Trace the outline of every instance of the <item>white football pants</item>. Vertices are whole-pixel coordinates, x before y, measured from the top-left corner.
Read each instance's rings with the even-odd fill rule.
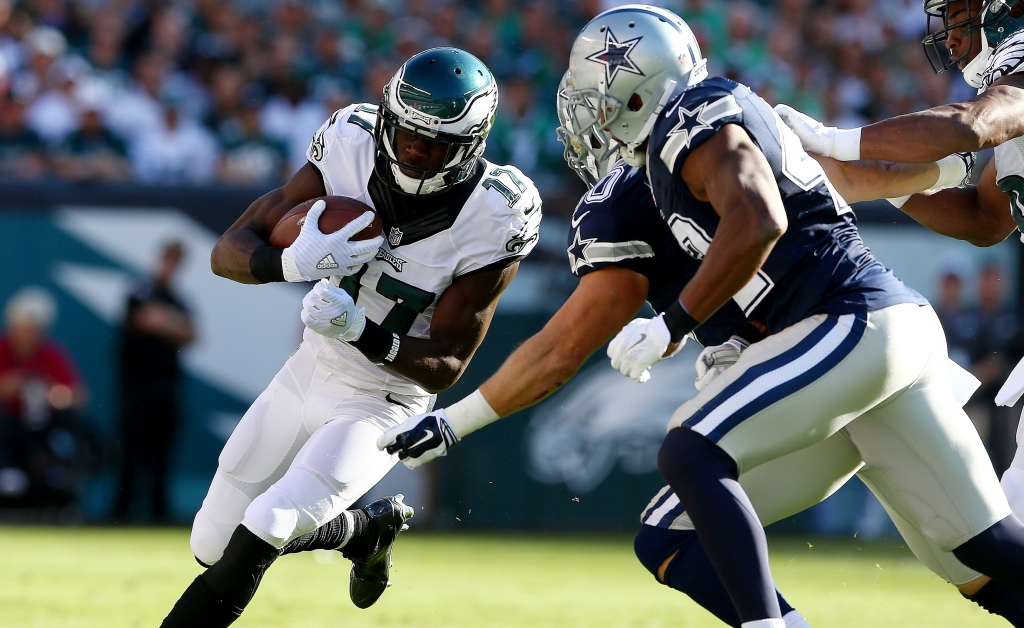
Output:
[[[819,443],[842,431],[865,464],[860,476],[879,497],[899,528],[918,530],[943,552],[949,552],[1011,513],[978,434],[954,396],[943,332],[933,309],[905,303],[862,315],[835,317],[815,315],[757,343],[744,352],[737,363],[675,412],[669,428],[684,425],[714,441],[734,459],[741,473]]]
[[[208,566],[219,560],[235,528],[241,523],[254,534],[277,548],[333,519],[379,482],[397,461],[397,456],[378,451],[375,441],[382,432],[416,414],[429,411],[433,397],[409,397],[378,390],[359,390],[343,383],[319,363],[314,349],[304,341],[242,418],[222,450],[216,474],[192,527],[191,546],[196,557]]]

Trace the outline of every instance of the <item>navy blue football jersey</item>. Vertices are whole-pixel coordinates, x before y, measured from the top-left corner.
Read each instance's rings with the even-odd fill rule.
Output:
[[[622,267],[644,275],[649,280],[648,301],[656,311],[662,312],[677,298],[685,285],[695,275],[700,262],[683,251],[660,216],[643,169],[632,167],[621,161],[581,199],[573,215],[569,239],[568,253],[571,271],[579,277],[608,266]],[[696,330],[695,336],[702,345],[709,346],[723,343],[743,325],[746,319],[738,306],[730,302]]]
[[[755,315],[775,333],[813,314],[824,313],[838,315],[876,310],[900,303],[927,303],[923,297],[902,283],[874,257],[861,240],[851,208],[831,186],[819,164],[804,152],[798,139],[765,102],[748,88],[731,80],[715,77],[692,86],[678,88],[653,128],[648,149],[647,172],[661,216],[681,246],[696,259],[702,259],[715,234],[720,218],[710,204],[696,199],[678,174],[688,154],[729,123],[741,126],[763,152],[775,175],[788,219],[788,229],[776,245],[756,277],[735,296],[733,300],[747,316]]]

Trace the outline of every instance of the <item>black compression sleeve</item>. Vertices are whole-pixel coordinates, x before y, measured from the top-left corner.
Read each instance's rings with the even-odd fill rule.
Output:
[[[397,334],[385,330],[373,321],[367,320],[365,328],[359,339],[350,343],[354,347],[360,351],[367,359],[376,364],[392,362],[397,354],[400,338]]]
[[[262,245],[255,249],[249,261],[250,272],[256,279],[263,283],[280,282],[285,281],[282,263],[282,250],[268,245]]]

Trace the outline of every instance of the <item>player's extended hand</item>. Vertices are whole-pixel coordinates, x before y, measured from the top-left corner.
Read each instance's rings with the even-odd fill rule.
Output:
[[[786,125],[797,135],[805,151],[824,156],[832,156],[832,152],[835,141],[836,127],[829,127],[799,111],[785,104],[779,104],[774,107],[775,111]]]
[[[327,205],[322,199],[313,204],[307,213],[299,234],[295,241],[282,251],[282,263],[285,279],[290,282],[311,281],[335,275],[352,275],[374,258],[383,241],[383,236],[378,236],[369,240],[351,241],[351,237],[371,224],[374,217],[373,212],[366,212],[335,233],[323,234],[318,227],[319,218]]]
[[[358,339],[364,330],[366,321],[364,308],[358,308],[350,295],[344,290],[331,284],[325,279],[317,283],[311,291],[304,297],[301,319],[304,324],[314,331],[326,337],[337,338],[350,342]]]
[[[671,335],[663,319],[663,314],[651,319],[634,319],[621,330],[610,343],[607,352],[613,367],[640,384],[650,380],[649,368],[663,358],[676,354],[682,347],[686,339],[674,346],[671,355],[666,355],[671,343]]]
[[[704,390],[716,377],[736,363],[744,350],[750,345],[743,339],[738,336],[733,336],[721,345],[706,347],[697,358],[696,365],[697,376],[695,382],[695,386],[699,392]]]
[[[377,448],[390,454],[398,453],[399,457],[408,468],[414,469],[436,458],[446,455],[448,450],[460,440],[449,424],[443,408],[427,413],[411,417],[401,424],[390,429],[380,436],[377,441]]]

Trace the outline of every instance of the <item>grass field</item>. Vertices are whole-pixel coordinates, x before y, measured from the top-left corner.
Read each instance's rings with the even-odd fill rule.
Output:
[[[347,597],[348,562],[332,551],[284,557],[269,571],[255,600],[236,626],[321,628],[342,626],[465,627],[709,627],[722,625],[683,596],[657,584],[633,557],[629,536],[591,537],[434,535],[414,532],[403,535],[397,547],[391,588],[376,606],[363,612],[353,607]],[[186,529],[0,528],[0,626],[7,628],[47,627],[74,628],[157,627],[172,603],[199,571],[189,552]],[[991,627],[1007,625],[962,599],[957,592],[921,567],[906,550],[896,546],[816,540],[772,539],[773,568],[781,590],[818,627]]]

